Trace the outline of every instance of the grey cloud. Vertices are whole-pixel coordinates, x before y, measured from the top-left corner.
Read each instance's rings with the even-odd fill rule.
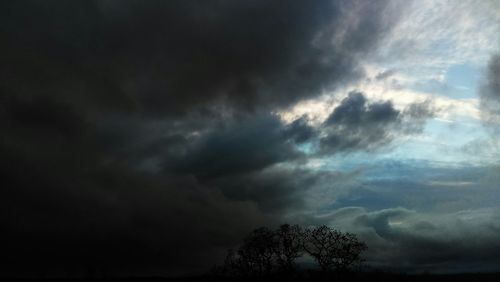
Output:
[[[345,194],[352,186],[358,176],[357,172],[318,171],[307,169],[302,167],[284,166],[275,166],[260,171],[237,175],[231,175],[221,178],[209,180],[204,184],[216,189],[220,189],[228,198],[238,200],[250,200],[260,206],[262,209],[271,213],[282,220],[287,220],[294,217],[294,215],[317,209],[321,209],[327,207],[336,201],[339,196]]]
[[[417,104],[412,104],[402,111],[395,109],[391,101],[379,102],[369,102],[361,92],[351,92],[331,114],[324,123],[322,127],[323,135],[320,140],[320,149],[324,152],[348,152],[354,150],[365,150],[369,151],[374,150],[393,141],[398,135],[407,135],[421,132],[425,123],[426,119],[432,116],[433,112],[430,106],[430,102],[426,102]]]
[[[414,222],[407,227],[403,226],[399,228],[395,225],[389,228],[392,237],[380,236],[390,243],[395,243],[398,250],[391,253],[392,259],[400,260],[400,264],[433,271],[465,271],[476,271],[495,270],[498,265],[498,258],[496,254],[500,247],[498,236],[500,230],[490,218],[483,222],[484,218],[475,221],[474,211],[467,211],[462,214],[442,215],[432,215],[430,219],[426,218],[421,219],[413,218]],[[480,261],[486,269],[475,269]],[[383,225],[387,227],[388,217],[385,222],[381,221]],[[375,229],[381,226],[372,225]]]
[[[264,210],[280,216],[286,215],[287,211],[303,209],[305,205],[304,198],[307,189],[319,182],[319,174],[308,170],[289,168],[290,169],[273,167],[260,171],[237,175],[230,175],[221,178],[210,180],[206,184],[212,187],[216,187],[222,191],[227,197],[237,200],[250,200],[256,203]]]
[[[164,164],[165,170],[180,173],[189,173],[201,178],[210,178],[261,170],[268,166],[298,158],[302,156],[288,140],[284,131],[284,125],[276,116],[263,114],[263,116],[233,123],[223,125],[205,134],[188,147],[184,154],[167,158]]]
[[[296,143],[299,144],[307,142],[317,137],[318,130],[312,126],[308,124],[308,119],[305,115],[291,122],[284,130],[284,133],[286,137],[292,140]]]
[[[435,116],[437,110],[434,106],[432,100],[428,99],[424,101],[417,103],[413,103],[407,106],[401,113],[401,117],[402,121],[399,129],[403,134],[407,134],[409,135],[422,132],[427,120]]]
[[[378,269],[416,272],[459,272],[498,271],[499,260],[497,255],[500,248],[500,227],[498,223],[498,210],[490,209],[467,210],[454,213],[421,213],[403,208],[394,208],[372,211],[368,211],[363,208],[353,207],[347,207],[336,211],[328,216],[321,219],[323,223],[328,222],[331,226],[358,233],[367,243],[369,248],[366,257],[366,263],[370,266]]]
[[[379,72],[375,77],[376,80],[384,80],[394,75],[397,72],[394,70],[384,70],[386,71]]]
[[[498,54],[493,56],[490,60],[487,71],[487,75],[485,83],[480,90],[480,104],[482,111],[482,116],[484,121],[488,123],[494,131],[494,132],[498,132],[498,130],[494,124],[498,123],[500,114],[500,55]]]
[[[373,226],[378,234],[384,237],[387,235],[390,228],[388,222],[389,219],[394,219],[403,218],[415,212],[413,212],[404,208],[398,207],[399,208],[385,209],[358,216],[353,224],[358,224],[364,226]]]
[[[358,92],[351,92],[332,113],[325,122],[326,126],[337,124],[341,124],[347,126],[357,125],[360,123],[383,123],[390,122],[396,119],[398,112],[393,107],[391,102],[389,101],[381,103],[376,103],[368,104],[366,99],[362,93]]]

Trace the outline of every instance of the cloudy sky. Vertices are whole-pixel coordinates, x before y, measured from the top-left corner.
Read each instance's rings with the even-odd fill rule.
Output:
[[[311,1],[279,0],[141,1],[137,0],[63,1],[21,1],[3,1],[0,5],[0,210],[2,274],[31,276],[60,275],[78,276],[96,272],[109,275],[180,275],[201,273],[222,260],[226,249],[235,245],[253,228],[289,222],[309,226],[324,224],[346,231],[356,232],[368,245],[366,264],[375,268],[402,271],[460,272],[467,271],[500,271],[500,2],[495,0],[377,1],[326,0]]]

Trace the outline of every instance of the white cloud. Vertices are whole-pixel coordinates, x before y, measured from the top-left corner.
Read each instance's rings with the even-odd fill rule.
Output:
[[[421,0],[405,2],[411,7],[402,10],[401,20],[396,25],[380,50],[378,59],[385,64],[408,67],[415,71],[425,74],[431,69],[435,70],[437,73],[450,65],[467,63],[479,65],[484,65],[491,53],[495,51],[500,42],[500,2],[491,0],[478,1],[466,0],[461,1],[451,0]]]

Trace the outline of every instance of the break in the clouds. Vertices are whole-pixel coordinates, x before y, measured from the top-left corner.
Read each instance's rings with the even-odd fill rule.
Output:
[[[463,86],[455,83],[475,68],[465,67],[444,77],[434,77],[435,61],[448,44],[435,44],[437,52],[429,52],[428,38],[440,43],[438,31],[448,25],[436,20],[436,33],[422,19],[426,8],[438,20],[446,10],[428,3],[407,5],[396,1],[122,1],[90,1],[13,1],[0,4],[1,61],[0,68],[0,198],[3,264],[0,268],[1,276],[178,275],[200,273],[221,262],[226,248],[235,246],[248,231],[260,226],[272,226],[285,221],[307,225],[326,224],[356,231],[369,243],[368,264],[374,267],[408,270],[459,270],[484,262],[485,267],[498,261],[491,253],[499,246],[493,235],[498,231],[495,215],[478,212],[473,215],[481,219],[455,228],[456,216],[469,207],[479,211],[478,200],[452,202],[459,196],[448,187],[471,188],[470,196],[491,193],[495,182],[493,163],[475,163],[469,179],[456,181],[459,152],[450,153],[453,162],[435,166],[439,155],[431,152],[436,146],[463,146],[480,137],[469,133],[483,125],[470,122],[477,116],[491,117],[498,114],[498,57],[492,57],[481,93],[481,99],[460,100],[449,93],[434,93],[427,76],[414,70],[420,61],[431,78],[453,90]],[[481,245],[465,244],[454,252],[447,248],[468,229],[486,230]],[[406,188],[443,189],[444,193],[431,190],[440,202],[422,201],[416,206],[403,192]],[[456,17],[469,19],[470,26],[457,19],[456,29],[488,25],[459,5]],[[416,169],[409,160],[425,151],[430,156],[423,174],[406,174],[403,169]],[[462,62],[479,65],[492,48],[490,41],[483,41],[478,56],[467,56]],[[439,121],[463,121],[472,123],[470,130],[462,125],[444,127]],[[411,45],[408,31],[428,30],[414,39],[418,44]],[[401,230],[388,221],[394,216],[402,219]],[[466,49],[466,36],[450,38]],[[388,158],[406,165],[386,165]],[[373,177],[373,167],[380,168]]]

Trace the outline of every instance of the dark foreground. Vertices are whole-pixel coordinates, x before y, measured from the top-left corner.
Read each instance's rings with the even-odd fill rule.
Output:
[[[450,282],[470,281],[487,282],[500,281],[500,273],[479,273],[457,274],[416,274],[412,275],[402,274],[378,273],[357,273],[348,275],[332,275],[328,276],[312,274],[313,275],[304,275],[301,277],[287,277],[283,276],[244,278],[238,277],[231,278],[227,277],[202,276],[198,277],[173,278],[151,277],[110,278],[93,278],[69,279],[65,278],[39,279],[15,278],[14,281],[68,281],[72,282],[87,281],[114,281],[133,282],[138,281],[161,282],[177,281],[181,282],[198,281],[287,281],[368,281],[366,282],[383,281],[387,282],[396,281],[425,282],[429,281]]]

